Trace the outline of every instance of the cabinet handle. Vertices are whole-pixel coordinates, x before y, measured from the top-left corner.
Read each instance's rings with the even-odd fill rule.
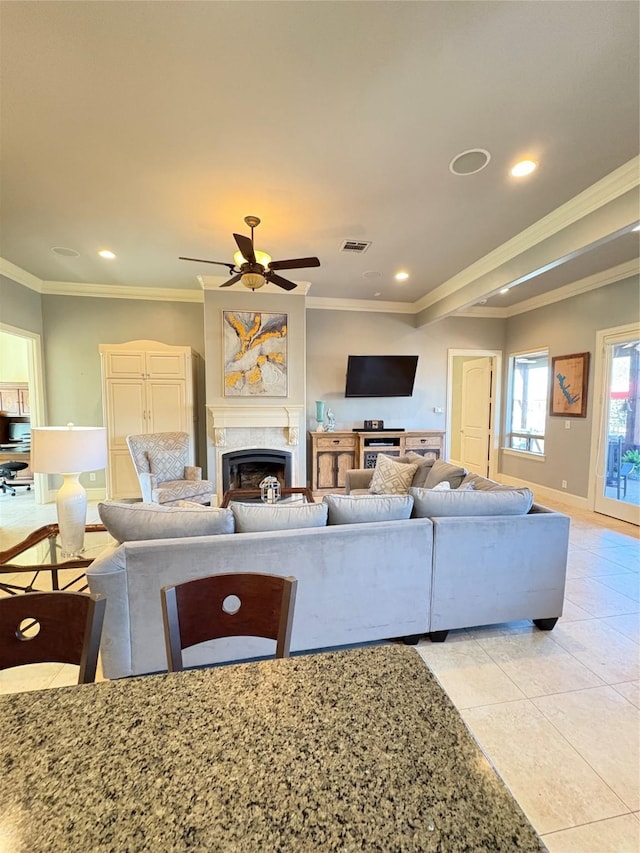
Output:
[[[427,440],[423,438],[424,439],[420,439],[420,440],[422,444],[426,443]]]
[[[335,445],[339,444],[340,440],[338,439],[334,439],[333,442],[334,446]]]

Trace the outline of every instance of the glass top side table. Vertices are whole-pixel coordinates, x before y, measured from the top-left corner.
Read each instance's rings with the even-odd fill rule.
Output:
[[[14,595],[23,592],[61,590],[83,591],[87,589],[85,572],[77,573],[70,579],[65,575],[66,582],[62,584],[59,572],[85,568],[90,565],[106,545],[114,541],[102,524],[90,524],[85,527],[85,545],[82,557],[62,558],[58,524],[49,524],[37,529],[23,540],[10,548],[0,552],[0,593]],[[50,573],[50,586],[42,586],[41,573]],[[15,576],[10,579],[2,580],[5,575]]]

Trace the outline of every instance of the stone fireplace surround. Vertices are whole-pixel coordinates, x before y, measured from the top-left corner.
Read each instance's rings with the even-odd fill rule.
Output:
[[[215,471],[217,503],[221,502],[223,494],[223,455],[233,450],[279,450],[291,454],[291,486],[305,486],[305,456],[306,446],[304,442],[305,433],[301,426],[304,415],[304,406],[284,403],[280,405],[208,405],[209,420],[208,427],[208,463],[209,477]]]

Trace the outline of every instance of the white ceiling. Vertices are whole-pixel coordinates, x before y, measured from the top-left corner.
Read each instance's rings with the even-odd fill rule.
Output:
[[[638,220],[639,82],[639,3],[622,2],[451,2],[273,2],[40,2],[12,0],[0,4],[2,190],[0,255],[7,262],[46,282],[200,292],[199,275],[227,278],[224,268],[179,261],[179,255],[232,262],[234,232],[249,233],[242,219],[249,213],[261,217],[255,244],[277,259],[317,254],[322,267],[283,275],[311,282],[308,296],[412,304],[430,320],[487,300],[487,308],[508,307],[637,258],[639,235],[628,233]],[[489,150],[492,158],[485,170],[467,177],[452,176],[447,167],[455,155],[474,146]],[[540,161],[539,171],[519,182],[508,175],[509,166],[525,156]],[[530,278],[505,296],[495,296],[496,287],[566,258],[548,272]],[[339,252],[345,239],[372,241],[361,257]],[[78,258],[60,257],[50,251],[55,245],[78,250]],[[96,250],[107,247],[118,253],[115,261],[100,260]],[[401,267],[411,273],[408,282],[396,283],[392,276]]]

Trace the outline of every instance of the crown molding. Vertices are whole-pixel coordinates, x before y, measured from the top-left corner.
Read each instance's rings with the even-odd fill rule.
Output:
[[[43,281],[41,293],[49,295],[142,300],[199,303],[205,301],[201,291],[165,288],[152,288],[116,285],[107,285],[96,283],[82,283],[58,281]]]
[[[640,262],[637,258],[609,269],[605,270],[551,291],[547,293],[538,295],[509,307],[498,307],[484,308],[476,306],[452,315],[457,317],[496,318],[504,319],[514,316],[568,299],[574,296],[594,290],[640,274]]]
[[[43,284],[42,280],[7,260],[0,257],[0,274],[41,294]]]
[[[312,309],[329,310],[352,311],[362,311],[382,313],[392,313],[413,314],[417,313],[416,303],[386,301],[386,302],[352,299],[327,298],[319,297],[309,297],[305,306]]]
[[[446,298],[557,233],[640,185],[640,157],[635,157],[579,194],[451,278],[421,298],[416,304],[416,313],[425,309]]]

